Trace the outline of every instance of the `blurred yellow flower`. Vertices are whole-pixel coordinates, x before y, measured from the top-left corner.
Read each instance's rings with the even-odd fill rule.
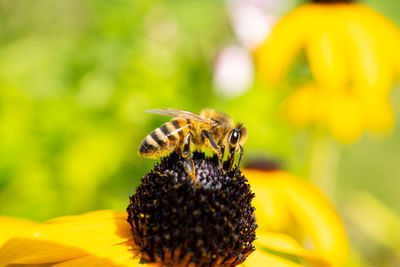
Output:
[[[58,266],[155,266],[157,265],[141,261],[141,255],[132,238],[126,212],[104,210],[73,216],[59,217],[37,225],[23,226],[23,229],[30,230],[23,233],[14,232],[14,237],[1,244],[0,250],[0,266],[5,266],[13,264],[24,264],[28,265],[47,264]],[[314,262],[325,262],[322,258],[306,251],[292,239],[284,234],[272,233],[263,233],[258,240],[270,250],[267,252],[260,248],[251,254],[241,266],[269,266],[296,267],[302,266],[272,253],[277,252],[292,254]],[[2,217],[0,222],[5,229],[15,228],[15,223],[21,227],[25,220],[6,218]]]
[[[319,87],[315,84],[309,83],[292,92],[286,100],[285,107],[285,112],[291,122],[297,126],[315,126],[329,129],[335,138],[343,142],[349,142],[357,140],[361,135],[364,130],[368,130],[378,132],[383,132],[391,129],[394,123],[394,117],[392,109],[388,100],[384,98],[377,97],[373,98],[361,97],[354,92],[345,88],[338,89],[334,91]]]
[[[397,50],[400,46],[400,32],[397,26],[377,12],[361,4],[344,1],[313,1],[318,3],[305,4],[297,8],[282,18],[273,29],[271,33],[255,54],[258,68],[261,78],[271,83],[280,82],[285,76],[295,58],[301,51],[305,50],[313,77],[318,84],[327,88],[338,88],[352,86],[356,92],[363,91],[362,96],[381,97],[387,97],[391,88],[395,74],[400,74],[400,54]]]
[[[17,234],[23,234],[27,232],[33,227],[37,225],[37,223],[26,219],[22,219],[4,216],[0,216],[0,248],[9,239]]]
[[[302,245],[296,251],[286,252],[287,253],[300,256],[307,259],[307,255],[317,255],[322,256],[323,262],[320,257],[318,262],[310,260],[316,266],[339,266],[346,260],[349,248],[347,236],[342,223],[340,219],[332,206],[320,190],[309,182],[298,178],[284,171],[267,171],[255,169],[247,169],[242,171],[248,179],[256,196],[253,202],[256,209],[256,217],[259,227],[258,233],[273,232],[294,242]],[[258,236],[256,242],[268,247],[268,239],[262,236]]]

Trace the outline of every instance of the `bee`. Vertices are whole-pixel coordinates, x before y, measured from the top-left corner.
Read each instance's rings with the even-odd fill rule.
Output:
[[[191,155],[191,151],[203,151],[206,147],[210,148],[214,155],[218,155],[218,162],[221,169],[225,171],[223,167],[223,160],[226,148],[228,152],[227,164],[227,171],[231,171],[236,153],[241,152],[237,166],[239,166],[243,153],[243,146],[247,138],[247,129],[240,123],[235,125],[233,119],[227,115],[216,111],[212,109],[203,109],[199,115],[189,112],[171,108],[164,109],[158,109],[146,110],[150,113],[165,116],[174,117],[171,121],[164,124],[150,133],[142,142],[139,148],[138,155],[149,158],[156,158],[174,152],[181,154],[184,161],[184,167],[187,174],[196,182],[195,167]]]

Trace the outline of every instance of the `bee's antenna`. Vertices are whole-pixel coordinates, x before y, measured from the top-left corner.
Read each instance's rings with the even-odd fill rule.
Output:
[[[243,123],[241,122],[239,122],[237,123],[235,128],[239,128],[239,129],[243,127]]]

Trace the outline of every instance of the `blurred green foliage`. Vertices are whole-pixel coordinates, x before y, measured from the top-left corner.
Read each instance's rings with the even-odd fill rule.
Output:
[[[261,154],[279,160],[283,166],[301,175],[305,175],[305,157],[309,137],[305,131],[293,131],[281,117],[280,104],[284,96],[257,86],[235,99],[227,99],[215,95],[212,86],[213,65],[218,52],[223,46],[235,41],[229,22],[224,1],[208,0],[165,1],[157,0],[78,0],[60,1],[46,0],[36,1],[28,0],[10,1],[2,0],[0,4],[0,137],[0,214],[43,220],[52,217],[98,209],[124,209],[128,204],[128,196],[132,194],[141,177],[156,161],[137,157],[137,149],[142,139],[152,130],[168,119],[145,113],[146,108],[171,107],[197,112],[206,107],[220,110],[245,123],[249,131],[249,138],[246,147],[246,158],[254,158]],[[389,137],[380,141],[366,136],[356,144],[342,149],[343,156],[339,171],[338,203],[348,198],[352,188],[370,191],[396,211],[400,213],[400,196],[397,191],[399,167],[399,130],[397,126]],[[399,24],[400,7],[396,0],[388,1],[368,0],[368,4],[386,14]],[[400,94],[395,90],[392,100],[396,115],[400,117]]]

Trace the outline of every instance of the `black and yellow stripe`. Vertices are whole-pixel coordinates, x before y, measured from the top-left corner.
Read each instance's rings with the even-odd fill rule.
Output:
[[[183,125],[184,127],[183,120],[181,119],[175,119],[171,121],[171,123],[174,127],[176,132],[178,133],[179,137],[179,138],[177,139],[182,140],[184,139],[184,135],[182,129]]]
[[[169,122],[164,124],[160,127],[151,132],[143,141],[139,149],[139,155],[147,157],[157,157],[162,155],[173,151],[180,145],[181,145],[187,132],[189,127],[184,127],[190,124],[190,120],[182,119],[174,119]]]

